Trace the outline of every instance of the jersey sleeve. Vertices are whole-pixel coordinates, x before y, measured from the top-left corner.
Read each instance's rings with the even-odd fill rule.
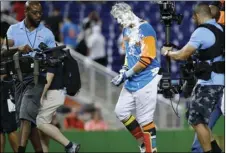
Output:
[[[156,41],[154,37],[152,36],[145,36],[147,37],[143,37],[141,41],[141,57],[144,57],[154,59],[156,56]]]
[[[151,25],[147,24],[143,24],[140,28],[141,43],[140,41],[141,48],[140,61],[139,59],[140,64],[144,67],[146,67],[150,64],[152,60],[156,58],[156,35],[154,30]]]

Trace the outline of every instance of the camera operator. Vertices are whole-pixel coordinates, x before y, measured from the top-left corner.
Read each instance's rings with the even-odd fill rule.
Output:
[[[224,97],[222,97],[222,100],[218,102],[214,110],[211,114],[209,121],[208,127],[212,130],[215,125],[217,121],[223,113],[224,116]],[[222,7],[223,7],[221,2],[220,1],[216,1],[210,4],[209,8],[210,6],[212,17],[217,20],[216,21],[224,27],[224,22],[220,17],[222,13]],[[195,137],[192,146],[192,151],[193,153],[198,152],[203,152],[203,151],[197,138],[197,134],[195,134]],[[224,17],[224,12],[223,15]]]
[[[56,63],[56,65],[47,68],[47,74],[46,76],[47,82],[44,88],[44,90],[41,97],[41,106],[38,113],[37,118],[36,120],[38,129],[43,133],[48,136],[52,138],[64,146],[67,153],[76,153],[79,151],[80,145],[75,143],[73,143],[66,138],[55,125],[51,124],[54,114],[58,108],[64,104],[65,99],[65,95],[63,79],[63,68],[62,62],[58,62],[60,63]],[[48,148],[48,144],[45,140],[45,136],[41,135],[41,139],[43,148],[47,148]],[[48,152],[49,151],[45,149],[44,152]]]
[[[185,60],[192,56],[195,52],[200,55],[195,57],[197,57],[198,63],[196,66],[196,77],[199,79],[193,91],[192,96],[192,100],[189,107],[188,112],[188,123],[192,125],[196,132],[200,143],[202,147],[204,152],[221,152],[221,150],[212,136],[210,130],[208,126],[210,115],[218,101],[220,101],[222,97],[224,86],[224,73],[222,69],[219,70],[217,63],[219,63],[223,67],[221,64],[224,63],[223,51],[224,51],[222,44],[224,44],[224,33],[222,27],[217,23],[215,19],[212,19],[211,11],[208,5],[199,3],[194,9],[193,18],[198,27],[193,33],[191,37],[189,43],[180,50],[176,52],[172,52],[172,47],[163,47],[161,51],[163,55],[168,56],[175,60]],[[201,71],[203,69],[206,71]]]
[[[29,73],[23,75],[23,82],[17,80],[15,87],[15,93],[16,111],[17,119],[19,119],[20,128],[20,132],[19,145],[18,152],[22,153],[25,152],[28,139],[30,139],[36,153],[37,152],[43,152],[41,145],[39,136],[38,131],[36,127],[36,118],[40,104],[40,100],[43,90],[45,83],[45,77],[39,76],[39,81],[37,85],[34,84],[33,77],[33,72]],[[17,48],[21,52],[31,52],[34,48],[38,48],[38,46],[42,41],[49,47],[55,47],[55,41],[52,32],[48,29],[42,24],[40,24],[41,19],[42,15],[42,7],[40,3],[36,1],[28,1],[25,5],[25,19],[18,23],[10,26],[7,32],[8,42],[9,47],[13,47]],[[20,68],[23,69],[23,67]]]
[[[8,135],[8,140],[11,146],[12,150],[16,153],[18,149],[18,136],[16,131],[17,129],[16,119],[15,110],[15,102],[13,98],[13,83],[7,75],[6,69],[3,68],[1,63],[0,78],[0,94],[1,92],[0,99],[0,142],[1,140],[0,153],[5,152],[6,135]],[[6,32],[10,25],[9,24],[5,22],[1,22],[1,29],[0,38],[1,40],[0,49],[1,52],[2,48],[4,42],[4,39],[2,39],[6,36]],[[1,62],[3,61],[2,57],[1,59]]]

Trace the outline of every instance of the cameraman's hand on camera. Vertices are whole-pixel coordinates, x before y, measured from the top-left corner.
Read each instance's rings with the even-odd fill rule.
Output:
[[[126,74],[125,73],[128,69],[128,67],[127,66],[123,66],[121,70],[119,72],[120,74],[113,78],[111,82],[113,84],[116,86],[120,86],[127,78]]]
[[[26,46],[22,46],[18,47],[18,50],[23,53],[27,53],[33,50],[32,49],[29,45],[28,45],[24,45]]]
[[[170,50],[171,52],[173,49],[173,47],[171,47],[163,46],[161,49],[161,53],[163,56],[167,56]]]

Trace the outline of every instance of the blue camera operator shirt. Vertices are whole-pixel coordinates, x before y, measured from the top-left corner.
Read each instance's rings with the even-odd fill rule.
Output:
[[[38,47],[41,42],[45,43],[49,48],[55,47],[56,45],[54,36],[52,32],[42,24],[39,24],[39,26],[31,32],[25,27],[24,20],[22,21],[17,23],[10,26],[7,32],[7,38],[14,41],[14,46],[12,47],[17,47],[21,46],[28,45],[33,49],[39,49],[39,47]],[[32,77],[26,77],[25,80]],[[30,56],[32,56],[32,53],[29,53]]]
[[[54,36],[52,32],[42,24],[40,24],[37,28],[30,32],[25,26],[24,21],[22,21],[18,23],[10,26],[7,32],[7,35],[8,39],[14,40],[14,46],[12,47],[17,47],[22,46],[28,44],[31,48],[36,49],[38,49],[38,47],[41,42],[45,43],[48,47],[55,47],[56,45]]]
[[[216,39],[215,38],[215,34],[208,29],[203,27],[198,27],[193,33],[188,43],[190,45],[196,48],[197,49],[201,46],[200,50],[201,49],[205,49],[210,47],[213,45],[214,45]],[[224,85],[224,74],[219,74],[212,72],[211,75],[211,79],[207,80],[207,81],[199,79],[197,83],[203,85]],[[210,19],[212,20],[209,20],[205,23],[211,24],[215,26],[221,30],[223,31],[222,27],[217,23],[215,19]],[[223,56],[219,56],[215,58],[214,58],[213,62],[220,61],[224,61],[224,57]],[[210,62],[210,60],[206,61],[209,62]],[[197,51],[199,51],[198,49]]]

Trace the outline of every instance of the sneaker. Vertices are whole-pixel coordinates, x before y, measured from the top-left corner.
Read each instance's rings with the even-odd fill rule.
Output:
[[[140,147],[139,145],[140,153],[145,153],[145,147],[143,143]]]
[[[78,152],[80,149],[80,144],[73,143],[72,147],[69,149],[65,149],[66,153],[78,153]]]
[[[146,150],[144,145],[143,143],[140,147],[139,145],[140,153],[146,153]],[[157,148],[153,148],[152,151],[152,153],[157,153]]]
[[[153,153],[157,153],[157,148],[153,148],[152,151]]]

